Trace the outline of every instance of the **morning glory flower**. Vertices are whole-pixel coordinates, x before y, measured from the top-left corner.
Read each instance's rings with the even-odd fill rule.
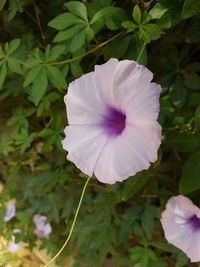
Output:
[[[67,113],[69,126],[65,127],[65,133],[66,137],[62,142],[63,148],[69,152],[67,158],[70,161],[74,162],[77,167],[84,173],[90,176],[94,174],[98,180],[104,183],[112,184],[118,181],[122,181],[142,170],[148,169],[151,163],[157,161],[157,152],[161,142],[161,128],[157,121],[159,110],[159,100],[161,89],[160,85],[152,82],[153,74],[145,67],[133,61],[127,60],[119,61],[116,59],[111,59],[103,65],[96,65],[94,71],[84,75],[78,79],[70,83],[67,95],[64,98],[67,109]]]
[[[4,222],[8,222],[9,221],[14,217],[15,217],[16,213],[16,203],[12,201],[13,202],[9,202],[6,207],[6,214],[4,218]]]
[[[12,234],[12,239],[9,243],[8,247],[8,251],[12,253],[15,253],[23,247],[23,242],[20,242],[16,243],[15,238],[14,234],[13,236]],[[21,231],[20,229],[16,229],[12,232],[16,233],[20,233]]]
[[[200,210],[197,206],[193,204],[191,200],[186,197],[180,195],[171,198],[168,200],[165,211],[163,212],[161,217],[161,221],[165,236],[168,242],[172,244],[182,250],[191,260],[191,262],[196,262],[200,261]]]
[[[35,224],[36,227],[35,232],[36,236],[40,238],[42,238],[50,234],[52,231],[51,225],[47,222],[47,217],[45,216],[41,216],[43,215],[36,214],[35,216],[34,214],[33,220]]]

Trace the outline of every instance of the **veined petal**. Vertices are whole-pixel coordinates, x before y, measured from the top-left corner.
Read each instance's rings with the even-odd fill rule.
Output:
[[[130,130],[128,131],[127,132],[127,136],[134,147],[143,158],[150,162],[155,162],[157,159],[157,153],[159,145],[160,145],[158,141],[156,142],[152,139],[155,138],[155,137],[150,134],[146,135],[142,132],[142,128],[138,127],[138,124],[137,126],[127,125],[129,126],[125,126]]]
[[[136,95],[133,95],[126,99],[125,100],[123,104],[124,104],[124,108],[127,116],[127,120],[128,122],[135,121],[148,121],[157,120],[160,109],[160,106],[159,101],[161,89],[160,85],[159,85],[155,83],[151,83],[145,86],[138,85],[138,89],[139,89]]]
[[[134,175],[140,171],[148,168],[150,164],[135,148],[129,138],[130,127],[127,127],[123,132],[123,133],[116,138],[108,140],[107,144],[106,144],[101,153],[96,163],[94,172],[98,180],[105,183],[112,184],[118,181],[122,181],[130,176]]]
[[[113,79],[113,88],[117,104],[121,106],[121,108],[125,107],[127,100],[137,95],[141,90],[142,89],[150,83],[153,77],[153,74],[147,68],[143,66],[138,64],[137,62],[128,60],[124,60],[120,62],[119,62],[115,70],[115,71]]]
[[[101,91],[100,89],[99,93],[103,101],[109,105],[115,105],[114,94],[115,87],[114,89],[113,87],[113,79],[114,73],[119,61],[115,58],[111,58],[110,60],[105,63],[101,65],[95,65],[95,70],[94,72],[99,85],[101,86]]]
[[[101,127],[94,125],[72,125],[68,126],[64,130],[66,137],[62,142],[63,148],[68,151],[70,152],[72,150],[76,148],[80,145],[85,143],[85,142],[89,141],[93,142],[93,139],[103,134],[102,131]]]
[[[105,135],[101,135],[88,140],[81,143],[71,150],[69,152],[67,158],[70,161],[74,162],[75,164],[81,171],[90,176],[92,176],[94,171],[95,165],[98,158],[107,141],[107,137]]]
[[[101,118],[105,111],[105,104],[100,97],[99,93],[101,90],[101,86],[97,82],[97,81],[93,72],[86,74],[81,77],[70,84],[68,89],[68,93],[64,98],[67,109],[68,121],[69,124],[77,125],[82,124],[88,124],[97,123]]]

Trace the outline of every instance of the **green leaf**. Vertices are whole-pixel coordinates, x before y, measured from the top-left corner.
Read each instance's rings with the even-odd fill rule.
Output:
[[[133,36],[129,35],[121,38],[119,38],[111,42],[107,48],[105,55],[105,57],[108,61],[109,58],[120,58],[124,55],[128,48],[132,39],[132,37]]]
[[[181,78],[177,78],[175,82],[172,86],[170,94],[170,97],[174,105],[180,108],[183,107],[186,102],[187,98],[187,89],[184,84]]]
[[[79,24],[77,25],[72,27],[64,31],[59,32],[55,37],[54,40],[54,42],[59,42],[70,39],[70,38],[74,36],[74,34],[78,32],[78,31],[84,27],[83,25]]]
[[[133,18],[138,25],[140,25],[141,21],[141,15],[142,17],[141,12],[141,11],[138,5],[136,5],[133,10],[133,15],[132,13]]]
[[[144,251],[145,249],[143,247],[139,246],[134,246],[134,247],[130,249],[130,256],[133,261],[137,261],[144,256],[145,252]]]
[[[131,177],[126,181],[122,191],[121,199],[125,201],[130,198],[138,192],[149,180],[149,175],[146,174],[148,173],[144,171],[142,172],[141,172],[132,177]]]
[[[185,83],[188,88],[196,90],[200,90],[200,76],[196,73],[186,73],[184,77],[185,79]]]
[[[144,211],[142,215],[141,220],[143,227],[149,239],[153,238],[152,237],[153,230],[155,217],[156,217],[156,212],[157,214],[156,208],[155,206],[146,204],[145,207]]]
[[[29,72],[27,74],[24,82],[23,85],[25,87],[32,83],[37,75],[40,71],[42,67],[43,66],[39,65],[37,66],[36,66],[29,70]]]
[[[155,40],[159,38],[161,36],[162,32],[162,30],[160,26],[152,23],[148,23],[150,24],[146,24],[142,26],[142,29],[146,29],[144,30],[147,31],[149,34],[150,32],[150,38],[151,40]]]
[[[5,57],[5,54],[3,50],[1,44],[0,46],[0,59]]]
[[[46,61],[47,62],[51,62],[55,60],[61,56],[63,54],[64,54],[66,49],[64,45],[57,45],[55,46],[51,49],[51,50],[49,55]]]
[[[186,19],[190,17],[195,15],[200,14],[200,0],[185,0],[184,5],[183,3],[182,15],[181,13],[182,17],[182,18]]]
[[[79,64],[80,63],[74,62],[73,61],[70,65],[71,69],[71,71],[74,77],[76,78],[80,77],[83,73],[83,71]]]
[[[6,78],[7,70],[6,62],[4,60],[3,64],[0,65],[0,89],[1,89],[5,79]]]
[[[22,74],[22,69],[20,64],[19,61],[14,58],[8,58],[7,63],[8,63],[8,67],[11,71],[16,73],[18,74]]]
[[[119,11],[121,11],[121,9],[116,7],[107,7],[103,8],[100,10],[95,14],[90,22],[90,24],[92,24],[101,19],[106,18],[104,17],[109,17],[115,15],[117,15],[115,14]]]
[[[178,151],[191,151],[199,147],[200,143],[200,136],[199,134],[195,134],[191,133],[188,132],[188,133],[179,134],[179,135],[169,140],[167,140],[166,145]]]
[[[124,21],[122,24],[122,26],[128,30],[128,32],[134,31],[137,27],[137,25],[136,25],[131,21]]]
[[[3,9],[5,4],[7,0],[2,0],[0,3],[0,13],[2,9]]]
[[[32,99],[35,104],[35,105],[39,105],[38,104],[42,98],[46,91],[48,83],[47,76],[44,66],[39,72],[35,78],[33,82],[31,93],[31,95]]]
[[[85,28],[85,35],[88,42],[89,42],[94,38],[95,34],[94,30],[90,27],[89,26]]]
[[[149,15],[151,15],[152,19],[160,19],[165,13],[168,9],[164,6],[163,7],[160,3],[156,3],[158,4],[155,4],[153,8],[150,10]]]
[[[61,71],[58,68],[58,67],[48,65],[46,68],[48,77],[49,79],[53,84],[53,85],[63,87],[61,88],[66,88],[67,86],[67,82],[66,84],[65,78]]]
[[[87,10],[85,5],[81,2],[77,1],[69,1],[71,2],[67,2],[66,5],[70,12],[77,16],[78,16],[84,20],[84,21],[88,22],[87,14]]]
[[[48,23],[48,27],[49,26],[55,29],[60,31],[77,24],[82,24],[85,22],[82,19],[78,18],[72,14],[70,13],[64,13],[60,15],[59,15]]]
[[[85,32],[86,31],[82,30],[78,32],[77,32],[72,39],[70,46],[70,51],[73,52],[74,52],[79,49],[84,45],[85,41]]]
[[[200,130],[200,105],[196,108],[194,120],[196,129],[199,130]]]
[[[182,194],[187,194],[197,190],[200,189],[200,178],[199,180],[200,174],[200,163],[199,165],[200,159],[200,151],[197,151],[189,157],[184,166],[183,169],[179,185],[179,192]]]
[[[8,48],[7,53],[10,54],[14,52],[19,46],[21,41],[20,39],[16,39],[12,40],[8,45]]]

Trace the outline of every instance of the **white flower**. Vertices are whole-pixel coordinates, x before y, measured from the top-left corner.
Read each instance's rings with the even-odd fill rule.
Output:
[[[43,215],[36,214],[33,219],[36,226],[35,233],[37,237],[42,238],[50,234],[52,231],[51,225],[47,222],[47,217],[45,216],[41,216]]]
[[[185,252],[192,262],[196,262],[200,261],[200,210],[197,206],[193,204],[191,200],[186,197],[181,195],[170,198],[168,201],[165,210],[162,214],[161,221],[167,241],[180,249]]]
[[[9,202],[7,205],[6,210],[6,214],[4,218],[5,223],[6,222],[10,221],[14,216],[15,218],[16,212],[16,203],[12,201],[13,202]]]
[[[71,161],[83,172],[90,176],[94,173],[98,180],[105,183],[112,184],[118,181],[122,181],[142,170],[149,168],[151,162],[157,161],[157,152],[161,142],[161,128],[157,121],[156,122],[159,112],[159,99],[161,88],[158,84],[151,82],[153,75],[147,68],[132,61],[127,60],[119,61],[116,59],[110,59],[107,63],[95,66],[95,71],[84,75],[70,84],[65,100],[69,125],[65,129],[66,138],[62,142],[63,148],[69,152],[67,158]]]

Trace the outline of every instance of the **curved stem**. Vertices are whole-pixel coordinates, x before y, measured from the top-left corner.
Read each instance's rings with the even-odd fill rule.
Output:
[[[68,236],[65,242],[57,254],[46,264],[45,263],[44,267],[50,266],[49,265],[55,261],[55,260],[61,253],[68,243],[68,241],[69,241],[73,231],[77,218],[81,205],[85,192],[87,185],[91,177],[89,176],[86,181],[82,191],[80,199],[78,205],[75,215],[70,231]]]
[[[94,48],[83,54],[78,56],[74,57],[73,58],[58,62],[51,62],[47,64],[51,65],[59,65],[69,63],[77,60],[81,58],[94,52],[100,48],[104,46],[108,43],[117,38],[120,36],[122,36],[126,34],[127,33],[123,31],[115,35],[111,38],[104,42],[100,44]]]

